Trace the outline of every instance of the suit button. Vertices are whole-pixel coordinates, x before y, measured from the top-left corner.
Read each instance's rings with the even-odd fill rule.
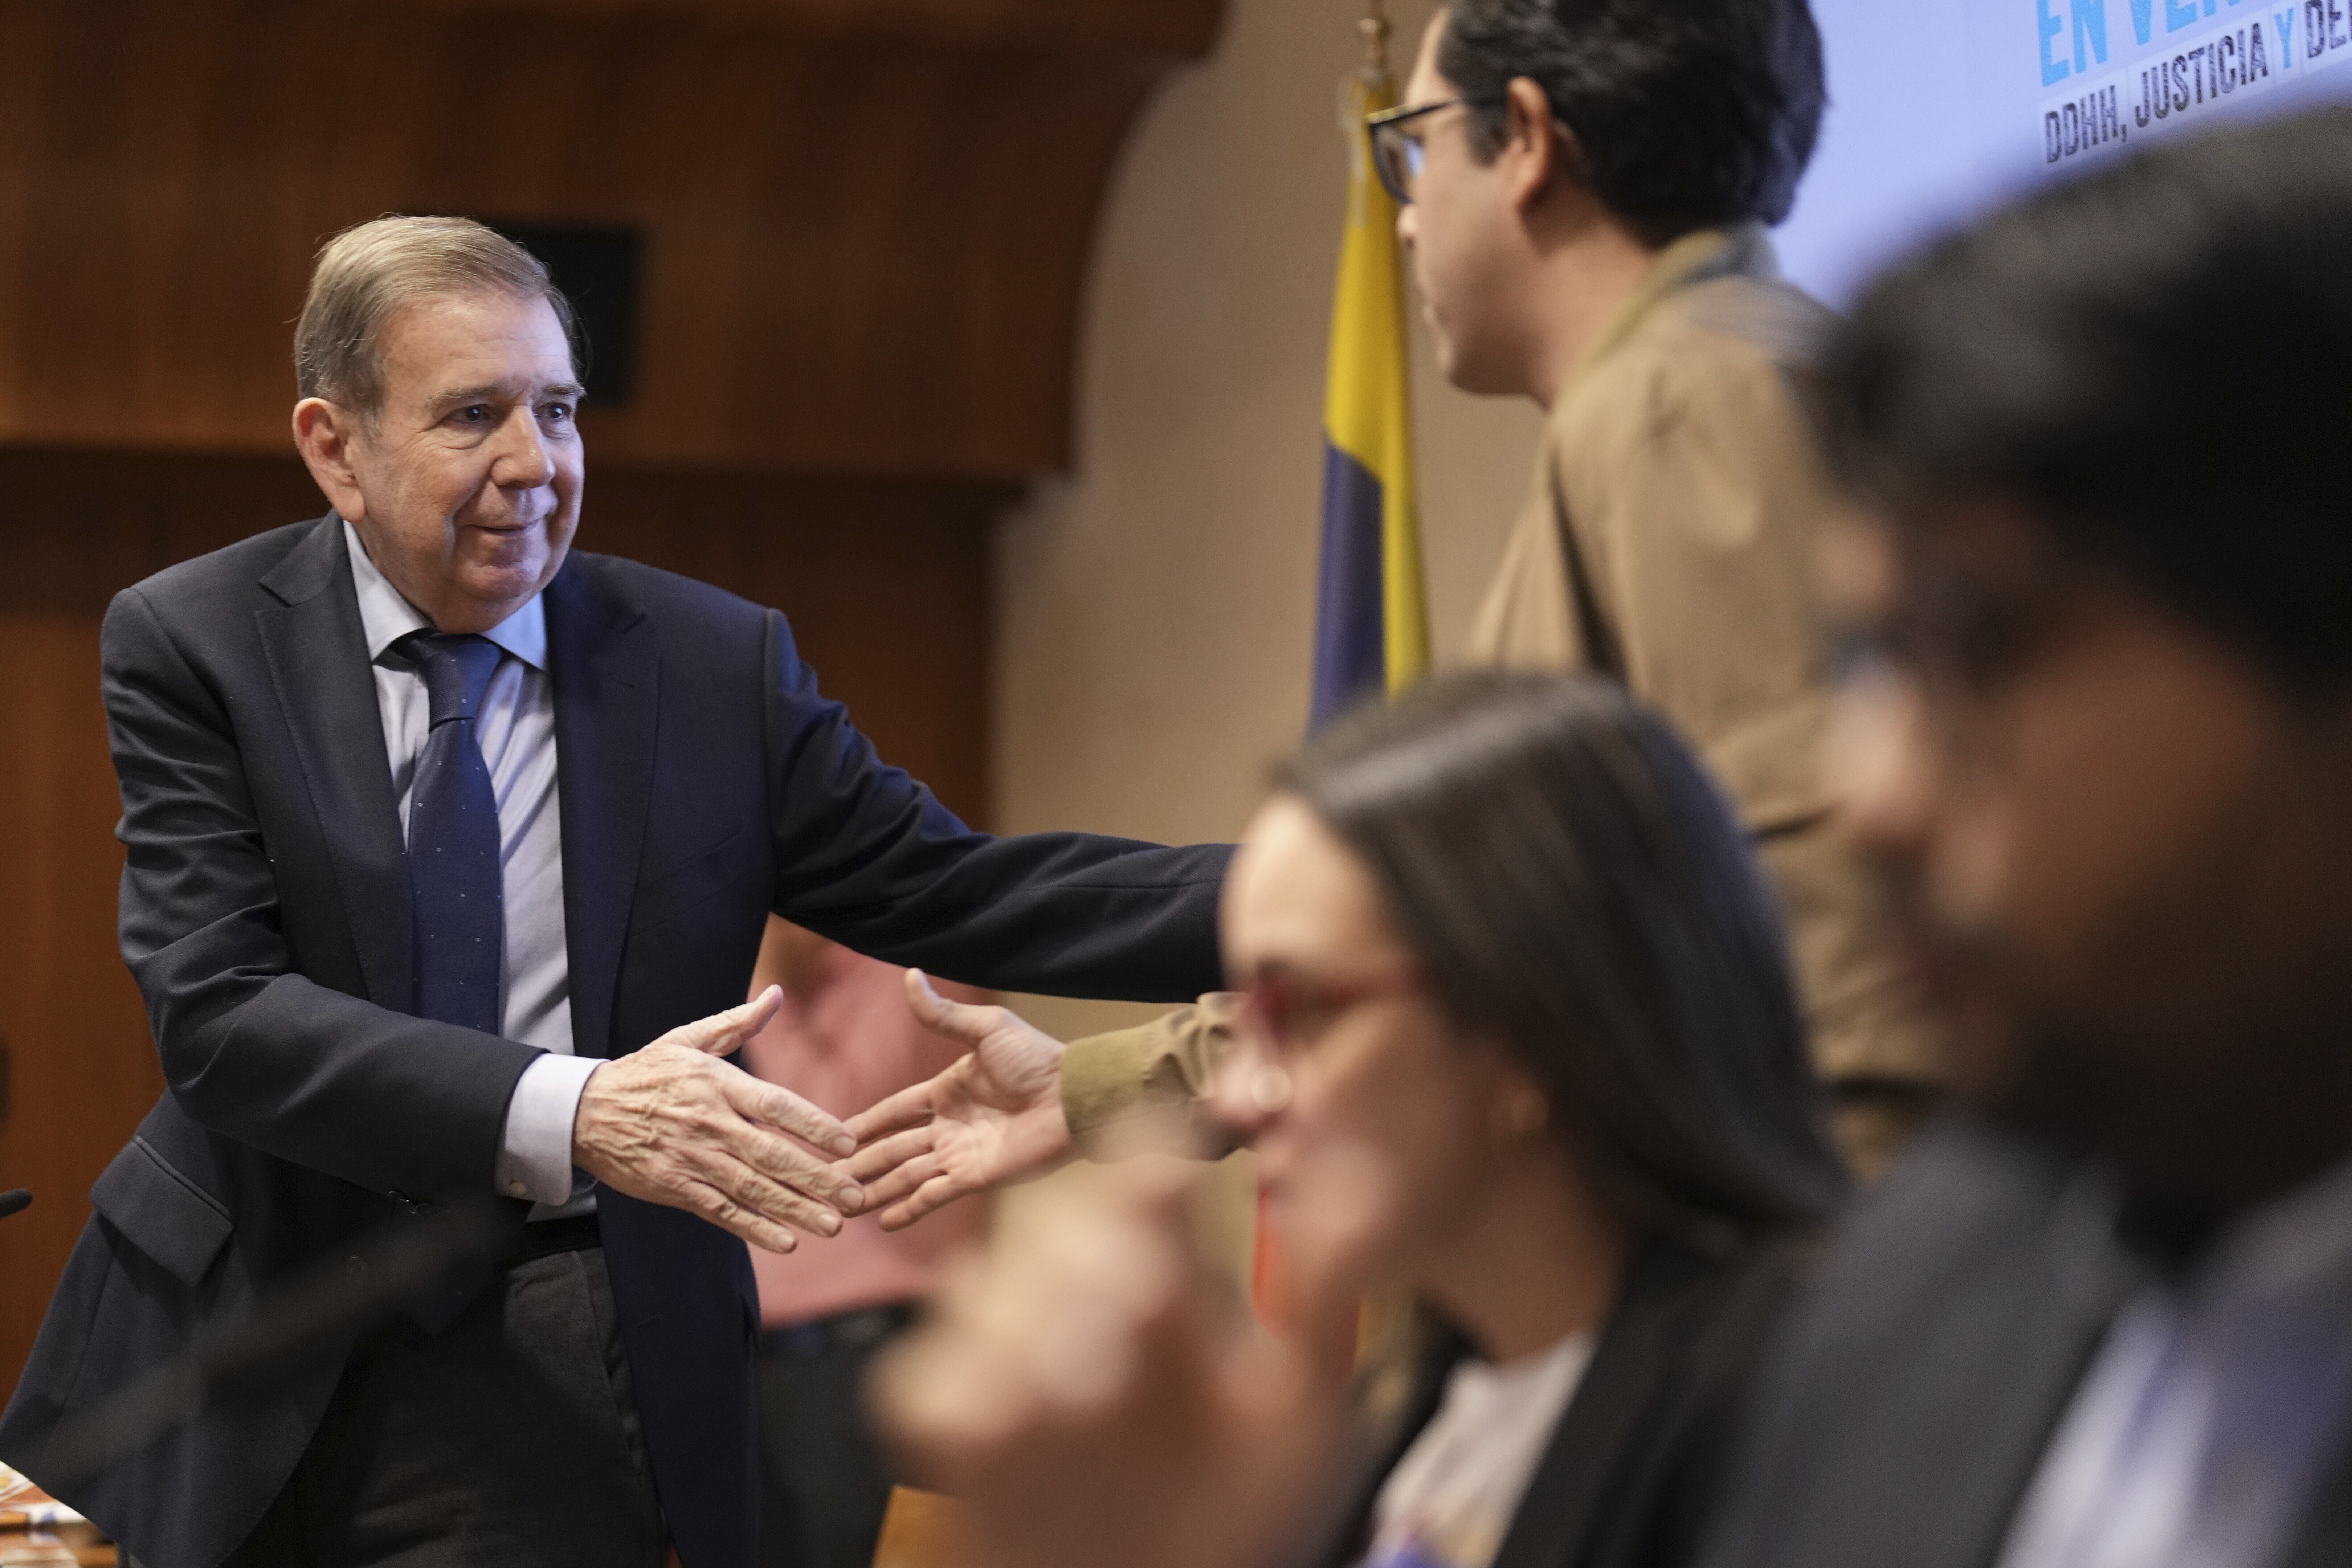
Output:
[[[369,1267],[366,1260],[356,1255],[348,1257],[344,1261],[344,1270],[347,1278],[355,1282],[365,1279],[369,1272]]]
[[[509,1190],[514,1197],[520,1198],[527,1195],[527,1186],[524,1181],[515,1180],[509,1183]]]

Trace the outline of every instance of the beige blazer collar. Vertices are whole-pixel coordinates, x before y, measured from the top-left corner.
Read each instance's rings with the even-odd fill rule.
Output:
[[[1636,288],[1603,326],[1570,376],[1562,395],[1633,335],[1664,300],[1685,288],[1729,275],[1767,280],[1779,277],[1777,258],[1766,229],[1751,222],[1724,228],[1697,230],[1676,240],[1660,251]]]

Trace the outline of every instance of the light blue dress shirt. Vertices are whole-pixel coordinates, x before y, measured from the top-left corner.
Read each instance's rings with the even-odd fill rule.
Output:
[[[2352,1437],[2352,1164],[2240,1221],[2183,1279],[2146,1284],[2128,1300],[2066,1410],[2013,1525],[2000,1568],[2269,1568],[2292,1544],[2317,1486]]]
[[[533,1220],[591,1212],[595,1201],[571,1162],[572,1124],[586,1081],[604,1062],[576,1056],[570,1015],[553,691],[547,666],[545,611],[536,595],[507,621],[482,635],[504,651],[477,713],[477,736],[497,799],[501,839],[504,938],[501,980],[501,1035],[548,1052],[525,1069],[509,1101],[494,1178],[500,1194],[534,1200]],[[373,564],[354,527],[343,524],[404,835],[406,830],[416,765],[430,730],[425,682],[404,663],[385,654],[401,637],[433,627]]]

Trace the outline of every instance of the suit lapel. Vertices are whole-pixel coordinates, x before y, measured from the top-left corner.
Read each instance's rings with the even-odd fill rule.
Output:
[[[1663,1387],[1680,1348],[1678,1307],[1705,1265],[1679,1249],[1655,1245],[1638,1255],[1620,1302],[1602,1331],[1592,1359],[1555,1428],[1493,1563],[1493,1568],[1560,1568],[1591,1531],[1597,1512],[1611,1501],[1612,1478],[1622,1474],[1630,1439]],[[1376,1448],[1349,1489],[1340,1526],[1320,1538],[1325,1546],[1307,1561],[1333,1568],[1359,1561],[1369,1540],[1373,1510],[1385,1480],[1440,1408],[1450,1372],[1468,1351],[1467,1342],[1450,1330],[1441,1334],[1420,1364],[1414,1390],[1392,1439]]]
[[[406,861],[374,685],[348,561],[341,521],[331,512],[260,582],[282,605],[256,612],[259,637],[347,915],[370,1001],[394,1011],[413,1011],[412,920]]]
[[[609,1056],[644,1042],[615,1042],[611,1033],[618,971],[651,802],[659,678],[659,654],[642,611],[622,600],[589,563],[574,556],[545,592],[551,675],[554,684],[571,1014],[575,1047],[583,1056]]]
[[[1630,1455],[1630,1440],[1648,1407],[1664,1386],[1680,1346],[1675,1308],[1685,1293],[1678,1289],[1704,1266],[1679,1250],[1655,1245],[1635,1256],[1631,1278],[1521,1501],[1492,1568],[1558,1568],[1592,1529],[1595,1514],[1610,1501],[1612,1479]]]
[[[2318,1482],[2293,1533],[2293,1545],[2280,1559],[2281,1568],[2337,1568],[2352,1560],[2352,1442],[2344,1442],[2335,1458],[2321,1468]]]
[[[1439,1410],[1452,1369],[1469,1352],[1468,1342],[1457,1331],[1426,1318],[1428,1342],[1414,1359],[1412,1384],[1392,1424],[1363,1439],[1344,1470],[1347,1484],[1336,1489],[1337,1504],[1325,1523],[1307,1535],[1316,1548],[1298,1560],[1318,1568],[1346,1568],[1361,1561],[1370,1542],[1378,1499],[1387,1479]]]

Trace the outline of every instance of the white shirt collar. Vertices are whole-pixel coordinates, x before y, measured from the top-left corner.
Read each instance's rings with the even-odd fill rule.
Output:
[[[417,631],[433,629],[433,623],[404,598],[371,560],[352,523],[339,518],[344,530],[355,591],[371,662],[376,660],[398,639]],[[503,623],[480,635],[541,673],[547,670],[547,641],[542,595],[535,595]]]
[[[2312,1181],[2242,1218],[2222,1238],[2213,1260],[2216,1281],[2231,1294],[2250,1299],[2273,1299],[2286,1295],[2323,1293],[2339,1296],[2352,1282],[2352,1161],[2347,1159]]]

